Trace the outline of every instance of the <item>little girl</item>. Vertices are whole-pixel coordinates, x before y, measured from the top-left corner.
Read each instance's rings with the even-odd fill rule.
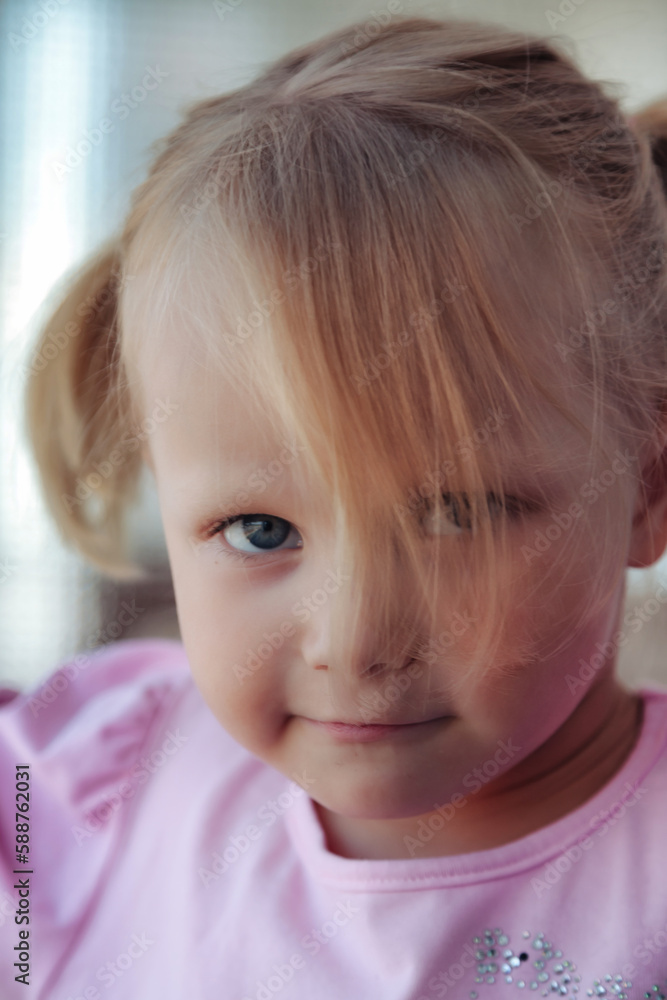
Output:
[[[424,1000],[458,998],[664,996],[667,989],[667,688],[625,688],[614,675],[618,652],[642,623],[641,608],[624,614],[625,568],[654,565],[667,545],[667,203],[656,164],[664,162],[667,107],[658,104],[629,125],[612,99],[551,42],[477,23],[389,17],[371,30],[356,24],[291,53],[243,88],[196,104],[162,146],[119,235],[73,281],[35,350],[28,390],[28,426],[50,508],[65,538],[112,577],[133,575],[121,519],[145,461],[155,476],[183,640],[121,639],[63,662],[43,685],[7,696],[0,712],[2,997],[147,1000]]]

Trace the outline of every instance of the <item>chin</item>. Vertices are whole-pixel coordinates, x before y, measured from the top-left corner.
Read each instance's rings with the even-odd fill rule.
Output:
[[[426,792],[422,789],[406,788],[398,788],[396,781],[379,782],[376,777],[372,782],[361,784],[355,787],[349,787],[343,792],[340,786],[331,789],[331,794],[327,794],[318,789],[317,801],[324,807],[340,815],[357,819],[402,819],[420,815],[433,811],[433,807],[446,800],[441,794]]]

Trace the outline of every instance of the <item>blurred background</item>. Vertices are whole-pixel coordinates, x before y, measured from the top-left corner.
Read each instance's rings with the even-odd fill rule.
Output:
[[[45,509],[23,426],[23,392],[28,351],[52,302],[53,285],[120,227],[133,189],[145,177],[153,143],[180,122],[183,105],[245,84],[280,55],[333,29],[387,15],[387,0],[371,5],[360,0],[213,0],[5,0],[0,3],[0,255],[2,261],[0,303],[0,687],[27,688],[51,672],[60,661],[107,641],[142,636],[180,637],[158,505],[148,469],[142,483],[141,500],[127,515],[136,555],[150,571],[150,579],[140,584],[119,584],[105,578],[63,545]],[[486,19],[518,29],[567,38],[571,54],[588,75],[606,81],[628,114],[667,92],[667,0],[445,0],[431,3],[403,0],[398,14]],[[653,597],[660,582],[667,582],[667,557],[651,571],[628,570],[628,607],[641,606],[645,623],[620,654],[620,672],[628,681],[667,681],[667,609]],[[104,134],[97,128],[105,117],[113,126]],[[147,73],[155,87],[141,86]]]

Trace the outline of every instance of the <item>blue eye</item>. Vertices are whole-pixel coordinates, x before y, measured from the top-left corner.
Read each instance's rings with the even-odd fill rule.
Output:
[[[251,562],[255,557],[283,551],[292,551],[303,547],[303,541],[297,529],[287,520],[273,515],[261,514],[245,514],[228,517],[217,524],[209,531],[209,538],[221,533],[226,543],[222,548],[226,555]],[[473,530],[470,501],[465,494],[442,493],[442,498],[450,513],[443,523],[432,511],[422,517],[422,524],[430,533],[440,534],[459,535]],[[534,502],[506,495],[500,498],[495,493],[487,493],[490,516],[495,517],[504,510],[511,520],[518,520],[526,512],[542,509]],[[282,548],[291,537],[293,544]]]
[[[229,555],[247,559],[260,554],[281,551],[278,547],[294,533],[298,539],[297,544],[290,548],[301,548],[303,543],[297,531],[289,521],[272,515],[260,514],[249,514],[230,517],[217,524],[211,532],[211,537],[221,533],[230,547]],[[236,548],[244,544],[246,548]]]

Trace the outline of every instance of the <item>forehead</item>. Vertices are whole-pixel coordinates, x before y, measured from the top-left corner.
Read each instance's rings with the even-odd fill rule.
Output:
[[[169,484],[170,495],[176,504],[238,501],[241,507],[253,473],[262,472],[271,486],[272,499],[291,489],[314,498],[316,481],[307,460],[307,450],[292,428],[285,427],[268,401],[257,392],[248,391],[232,374],[227,375],[211,365],[204,348],[193,340],[189,342],[172,334],[150,360],[146,356],[139,370],[146,413],[161,405],[168,416],[155,423],[146,443],[158,480]],[[531,486],[536,468],[541,471],[535,482],[553,488],[566,488],[578,464],[586,462],[587,445],[567,420],[546,404],[527,415],[539,432],[537,443],[507,410],[489,408],[468,439],[458,439],[455,446],[464,454],[473,454],[483,465],[485,453],[501,442],[509,460],[503,470],[508,486]]]
[[[151,360],[146,355],[137,365],[144,412],[150,418],[152,408],[162,408],[167,417],[151,422],[145,444],[164,503],[176,509],[204,513],[215,504],[230,510],[258,494],[258,482],[262,483],[261,493],[270,482],[272,499],[281,496],[288,488],[313,495],[315,483],[312,472],[303,460],[304,448],[291,427],[284,427],[277,413],[267,400],[245,388],[241,381],[212,365],[203,348],[193,343],[186,347],[178,338],[169,338],[168,345]]]
[[[272,320],[265,319],[247,342],[237,336],[239,326],[257,312],[256,304],[269,299],[271,272],[239,265],[255,252],[232,255],[204,238],[179,256],[174,249],[174,267],[168,270],[161,260],[150,260],[124,293],[124,326],[133,331],[129,340],[139,355],[136,362],[143,393],[143,409],[148,415],[158,398],[168,395],[174,402],[175,412],[152,432],[146,444],[152,458],[165,470],[200,465],[202,458],[214,474],[218,463],[241,459],[259,462],[270,460],[280,446],[281,424],[275,411],[257,391],[246,391],[234,371],[237,357],[241,371],[246,355],[258,354],[270,344]],[[477,459],[497,445],[514,470],[546,463],[565,473],[572,461],[577,432],[547,401],[524,403],[519,374],[511,356],[503,357],[503,374],[499,373],[499,349],[491,337],[473,352],[464,336],[477,316],[472,308],[453,323],[451,336],[462,341],[453,343],[448,365],[460,356],[459,371],[452,374],[452,420],[460,409],[455,393],[465,396],[468,413],[468,433],[477,435],[469,444]],[[518,315],[512,327],[521,343],[521,360],[558,394],[574,403],[583,422],[590,425],[586,399],[569,384],[577,381],[574,366],[556,362],[555,346]],[[505,386],[517,394],[526,412],[510,419],[496,419],[484,403],[482,389],[492,385],[497,399],[505,397]],[[314,343],[309,363],[322,381],[330,356],[323,347],[333,336],[328,329],[303,333],[305,357]],[[376,411],[385,409],[375,447],[382,447],[381,428],[391,420],[389,392],[378,392]],[[333,329],[349,330],[349,309],[337,316],[335,302],[342,297],[333,295],[325,304],[332,307]],[[540,310],[550,312],[555,283],[551,281],[544,288],[539,284]],[[447,445],[465,450],[466,442],[454,441],[448,427],[438,437]],[[388,373],[386,385],[398,374],[396,390],[401,395],[400,361]],[[216,349],[231,369],[227,378],[215,362]],[[408,386],[403,398],[419,400],[420,388]],[[427,415],[423,422],[425,439],[432,434]],[[301,286],[286,298],[299,298]],[[290,330],[289,335],[295,342],[299,332]],[[398,435],[404,425],[394,420]],[[328,270],[324,267],[317,271],[324,278]],[[345,344],[337,346],[339,354],[345,352]],[[335,397],[328,402],[335,409]]]

